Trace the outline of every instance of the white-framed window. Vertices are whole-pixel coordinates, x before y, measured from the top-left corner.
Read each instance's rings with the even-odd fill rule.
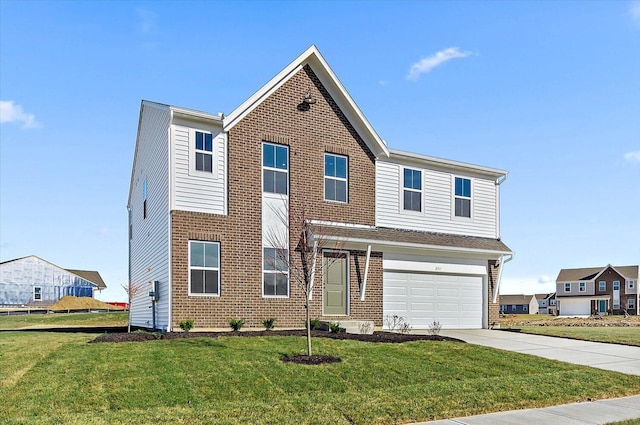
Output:
[[[33,289],[33,300],[36,301],[42,301],[42,289],[44,289],[40,286],[35,286]]]
[[[527,305],[523,305],[523,310],[524,312],[528,312],[528,307]]]
[[[616,290],[620,290],[620,281],[613,281],[613,288],[614,292]]]
[[[515,312],[516,311],[517,307],[516,305],[511,305],[511,311]]]
[[[195,131],[195,170],[198,171],[208,173],[213,173],[213,135],[210,133],[199,131]]]
[[[629,280],[627,284],[628,289],[630,289],[630,290],[635,288],[635,281],[633,280]]]
[[[606,281],[599,281],[599,291],[606,291]]]
[[[616,310],[620,309],[620,300],[618,299],[619,300],[614,299],[613,302],[613,309]]]
[[[409,168],[404,168],[403,173],[403,210],[409,211],[422,212],[422,171]]]
[[[288,195],[288,183],[289,179],[288,174],[289,170],[288,161],[288,156],[289,150],[288,146],[274,144],[263,142],[263,192]]]
[[[550,299],[549,301],[549,305],[551,306],[555,306],[556,304],[556,300],[554,299]]]
[[[455,216],[460,217],[471,218],[471,180],[466,178],[455,177],[454,197],[455,201]]]
[[[634,308],[635,310],[635,298],[628,298],[627,301],[627,309],[633,310]]]
[[[288,256],[288,249],[283,249],[271,248],[265,247],[263,250],[263,297],[289,297],[289,279]]]
[[[143,219],[146,219],[147,217],[147,179],[145,178],[143,182]]]
[[[204,296],[220,296],[220,242],[189,241],[189,295]]]
[[[333,201],[346,203],[348,198],[348,160],[346,156],[328,153],[324,153],[324,199],[328,201]]]
[[[579,282],[579,292],[586,292],[586,283],[584,282]]]
[[[571,283],[565,283],[564,286],[564,292],[571,292]]]

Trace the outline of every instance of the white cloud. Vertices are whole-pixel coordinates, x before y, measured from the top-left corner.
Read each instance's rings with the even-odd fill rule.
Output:
[[[14,101],[0,101],[0,124],[9,123],[22,123],[23,128],[36,128],[42,125],[36,120],[34,115],[25,113],[22,106],[14,103]]]
[[[451,47],[438,52],[428,57],[422,59],[418,62],[412,65],[406,78],[414,81],[418,79],[421,74],[429,72],[436,67],[450,60],[457,58],[463,58],[471,55],[473,53],[466,51],[460,51],[458,47]]]
[[[625,154],[624,155],[624,159],[632,163],[639,164],[640,164],[640,151],[633,151]]]
[[[640,25],[640,0],[636,0],[631,2],[629,9],[629,13],[634,22],[635,22]]]
[[[550,277],[546,275],[543,275],[538,278],[538,283],[541,284],[547,284],[552,281]]]
[[[155,28],[156,24],[156,14],[148,10],[141,8],[136,9],[138,17],[138,28],[143,34],[149,33]]]

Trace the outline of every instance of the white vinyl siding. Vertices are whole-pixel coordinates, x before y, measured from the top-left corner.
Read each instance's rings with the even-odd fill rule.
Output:
[[[452,173],[428,169],[411,167],[422,171],[423,193],[423,214],[401,214],[403,207],[401,203],[403,196],[401,192],[403,185],[403,165],[389,162],[377,161],[376,166],[376,225],[390,227],[473,236],[494,238],[498,236],[496,211],[497,197],[496,187],[494,180],[470,176],[472,191],[472,219],[456,219],[453,211],[454,203],[452,185]]]
[[[168,109],[147,104],[143,104],[142,114],[134,161],[129,203],[131,210],[130,269],[130,282],[142,288],[132,301],[130,311],[132,326],[152,327],[152,318],[151,299],[148,292],[152,290],[151,282],[159,280],[159,297],[156,306],[156,327],[162,329],[169,326],[169,162],[168,141],[170,113]],[[143,184],[147,180],[147,218],[143,219],[144,197]]]
[[[227,186],[226,153],[227,143],[225,134],[221,132],[221,128],[194,123],[192,128],[175,124],[171,126],[171,136],[173,140],[173,159],[174,163],[173,184],[174,191],[172,209],[215,214],[226,214],[227,208],[226,184]],[[213,133],[213,169],[211,173],[207,173],[200,171],[195,171],[195,147],[195,136],[196,130]]]

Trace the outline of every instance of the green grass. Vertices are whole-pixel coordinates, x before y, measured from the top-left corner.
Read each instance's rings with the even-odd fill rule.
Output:
[[[15,316],[0,316],[0,330],[8,330],[31,327],[37,327],[48,326],[52,327],[61,326],[126,326],[128,321],[128,312],[109,312],[107,313],[71,313],[39,314]]]
[[[597,327],[557,326],[514,326],[515,329],[519,329],[525,333],[541,335],[563,337],[584,340],[602,342],[615,343],[636,346],[640,346],[640,327]]]
[[[216,339],[157,340],[141,343],[113,343],[87,344],[93,335],[38,332],[0,332],[0,398],[3,412],[0,422],[12,424],[99,424],[122,423],[185,424],[281,424],[386,424],[411,422],[573,402],[592,398],[599,399],[640,393],[640,377],[622,374],[461,343],[422,341],[400,344],[379,344],[314,338],[315,353],[342,357],[342,363],[317,366],[308,366],[280,362],[280,356],[304,353],[305,339],[298,337],[223,337]]]

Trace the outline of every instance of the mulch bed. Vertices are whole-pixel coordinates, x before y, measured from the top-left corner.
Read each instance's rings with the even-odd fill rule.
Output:
[[[293,356],[283,356],[281,360],[284,362],[290,362],[299,364],[314,365],[342,362],[342,359],[327,355],[313,355],[309,356],[305,355],[295,355]]]
[[[298,336],[302,337],[306,336],[306,330],[273,330],[267,331],[215,332],[174,332],[160,333],[142,332],[120,333],[109,333],[101,335],[89,343],[112,342],[137,342],[160,339],[202,338],[204,337],[215,338],[223,336],[251,337],[280,336]],[[354,340],[367,342],[384,343],[402,343],[406,342],[427,340],[434,341],[443,341],[464,342],[458,339],[435,335],[404,334],[389,332],[375,332],[369,335],[350,334],[345,332],[339,333],[332,333],[324,331],[312,331],[311,333],[314,338],[318,337],[345,340]]]

